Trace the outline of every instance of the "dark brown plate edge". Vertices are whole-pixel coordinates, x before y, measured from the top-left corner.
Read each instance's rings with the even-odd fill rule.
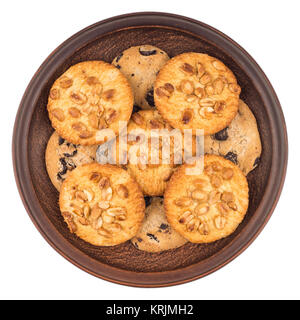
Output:
[[[14,171],[18,189],[25,207],[31,219],[37,228],[51,246],[68,260],[80,268],[100,278],[120,284],[141,287],[158,287],[179,284],[198,279],[215,271],[230,262],[247,248],[255,239],[264,227],[271,216],[279,198],[284,182],[287,167],[288,145],[285,121],[278,98],[268,79],[261,69],[249,54],[231,39],[217,30],[201,22],[185,17],[173,14],[153,12],[142,12],[113,17],[99,22],[90,26],[75,34],[56,49],[44,62],[33,77],[24,94],[15,121],[12,147]],[[265,214],[256,214],[249,222],[242,233],[229,245],[210,258],[188,267],[172,271],[151,273],[139,273],[118,269],[98,262],[94,263],[88,256],[89,266],[85,265],[74,260],[74,256],[81,257],[83,253],[69,244],[44,217],[38,217],[35,210],[40,209],[37,198],[34,205],[28,200],[29,189],[33,195],[35,193],[27,172],[20,170],[19,164],[24,167],[24,155],[27,155],[27,144],[20,145],[20,140],[24,141],[24,132],[29,133],[20,129],[29,127],[32,113],[24,107],[30,103],[27,98],[34,96],[33,88],[45,66],[56,60],[61,50],[65,49],[85,34],[94,30],[104,25],[113,23],[112,31],[128,27],[128,19],[133,23],[130,27],[147,26],[164,26],[174,28],[197,35],[196,29],[201,29],[212,35],[212,42],[216,43],[217,38],[222,42],[226,42],[227,48],[221,47],[225,50],[243,57],[247,63],[242,67],[260,75],[254,79],[263,87],[269,89],[262,92],[263,101],[269,100],[267,111],[271,120],[271,132],[273,144],[273,158],[269,181],[262,201],[256,211]],[[101,265],[101,274],[94,269]],[[273,105],[273,117],[269,105]],[[22,128],[19,122],[24,119]],[[62,246],[57,246],[58,239]],[[68,254],[61,248],[68,249]],[[28,112],[24,116],[24,108]],[[101,34],[108,34],[104,30]],[[83,47],[87,44],[81,42]],[[268,204],[264,199],[269,199]]]

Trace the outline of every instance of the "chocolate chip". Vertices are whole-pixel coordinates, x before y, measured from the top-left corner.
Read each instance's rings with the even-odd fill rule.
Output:
[[[228,127],[226,127],[226,128],[214,134],[213,137],[214,139],[220,141],[224,141],[228,139],[228,133],[227,131]]]
[[[77,153],[77,149],[75,149],[71,154],[67,153],[63,153],[64,156],[67,157],[72,157],[76,155]]]
[[[61,180],[63,180],[62,176],[66,174],[69,169],[70,171],[76,168],[76,165],[72,162],[68,161],[67,162],[65,158],[61,157],[60,159],[59,157],[60,164],[61,162],[62,170],[57,173],[57,178]]]
[[[117,69],[121,69],[121,67],[118,63],[116,66]]]
[[[59,136],[58,144],[61,145],[64,143],[65,139],[64,139],[60,137]]]
[[[60,159],[59,157],[59,160],[63,167],[67,165],[66,164],[65,158],[61,157]]]
[[[118,63],[121,58],[123,55],[123,53],[122,53],[117,57],[115,62]]]
[[[261,157],[257,157],[255,160],[253,167],[255,167],[259,165],[261,159],[259,158]]]
[[[139,49],[140,54],[144,56],[148,56],[155,55],[157,52],[157,50],[144,51],[144,50]]]
[[[148,91],[145,98],[148,103],[151,107],[155,107],[154,99],[154,95],[153,88],[152,89]]]
[[[71,171],[76,168],[76,166],[72,160],[72,162],[68,161],[67,164],[67,169]]]
[[[166,224],[162,223],[159,228],[163,230],[164,230],[170,227]]]
[[[63,175],[66,174],[67,170],[68,170],[66,160],[65,162],[65,158],[60,158],[59,160],[62,166],[62,170],[59,172],[57,173],[61,176]]]
[[[237,154],[236,154],[233,152],[228,152],[225,156],[225,158],[229,160],[235,164],[236,164],[238,163],[237,158]]]
[[[159,241],[155,235],[148,233],[147,232],[147,236],[151,239],[157,241],[155,242],[159,242]]]
[[[135,73],[131,74],[131,77],[134,77],[135,74],[133,74]]]
[[[57,173],[57,179],[63,181],[65,180],[61,175],[60,173]]]
[[[140,242],[142,242],[142,239],[138,237],[137,240]]]
[[[133,109],[133,113],[140,111],[141,109],[138,105],[134,104]]]
[[[151,201],[151,197],[146,196],[145,198],[144,196],[146,207],[150,205]]]

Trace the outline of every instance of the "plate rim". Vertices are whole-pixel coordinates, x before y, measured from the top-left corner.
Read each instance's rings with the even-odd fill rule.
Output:
[[[27,213],[38,230],[49,244],[66,259],[81,269],[97,277],[114,283],[137,287],[162,287],[181,284],[201,278],[219,269],[229,263],[244,251],[258,236],[269,220],[278,202],[283,186],[286,174],[288,158],[288,142],[286,124],[279,100],[269,80],[255,60],[238,44],[220,31],[200,21],[179,15],[161,12],[137,12],[112,17],[95,23],[76,33],[55,49],[45,60],[33,76],[24,93],[16,116],[13,133],[12,148],[13,167],[18,190]],[[100,262],[88,256],[75,247],[62,236],[50,221],[41,208],[31,180],[28,164],[27,139],[35,103],[39,96],[43,81],[40,81],[49,68],[53,70],[52,66],[65,59],[68,52],[72,54],[76,43],[76,51],[88,44],[95,35],[101,37],[110,32],[133,27],[142,27],[145,26],[165,27],[191,33],[195,36],[199,36],[200,31],[211,38],[205,40],[214,42],[218,46],[222,43],[221,49],[240,59],[235,62],[248,62],[242,67],[257,75],[255,84],[266,89],[260,93],[266,105],[270,121],[272,141],[272,162],[269,179],[262,199],[252,218],[245,226],[243,230],[233,241],[211,257],[186,267],[168,271],[143,273],[121,269]]]

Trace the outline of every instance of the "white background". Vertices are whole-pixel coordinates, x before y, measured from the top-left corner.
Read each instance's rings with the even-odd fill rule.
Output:
[[[1,176],[0,181],[1,209],[0,232],[0,299],[289,299],[300,299],[300,199],[299,195],[300,185],[299,169],[300,113],[299,89],[300,85],[299,40],[300,21],[299,16],[299,1],[244,1],[234,0],[218,1],[177,1],[171,0],[126,1],[122,0],[106,1],[62,1],[27,1],[3,1],[0,10],[1,47],[0,52],[0,105],[1,154],[0,159]],[[22,204],[15,183],[12,166],[11,148],[13,124],[19,103],[29,81],[45,58],[61,43],[76,32],[96,22],[116,15],[139,11],[159,11],[180,14],[202,21],[220,30],[236,41],[250,53],[266,73],[278,94],[286,119],[289,136],[289,162],[287,178],[281,198],[271,219],[263,231],[251,246],[231,263],[218,271],[202,279],[186,284],[169,288],[151,289],[134,288],[113,284],[94,277],[82,271],[67,261],[48,245],[31,222]]]

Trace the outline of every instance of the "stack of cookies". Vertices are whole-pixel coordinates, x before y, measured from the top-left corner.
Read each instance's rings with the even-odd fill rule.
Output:
[[[167,53],[155,46],[143,45],[130,48],[119,54],[110,64],[102,61],[85,61],[72,66],[54,82],[49,94],[48,111],[52,126],[55,130],[48,143],[45,157],[48,174],[53,184],[59,192],[59,205],[61,213],[70,231],[82,239],[96,246],[114,246],[129,240],[137,249],[152,252],[159,252],[180,247],[189,241],[196,243],[209,243],[230,235],[242,221],[248,209],[248,186],[246,175],[259,164],[261,145],[255,118],[247,105],[238,98],[241,90],[233,73],[219,60],[206,54],[190,52],[181,54],[170,59]],[[195,159],[199,129],[204,138],[204,155]],[[186,131],[191,132],[191,140],[183,138]],[[196,161],[185,161],[187,153]],[[165,147],[170,148],[166,155]]]

